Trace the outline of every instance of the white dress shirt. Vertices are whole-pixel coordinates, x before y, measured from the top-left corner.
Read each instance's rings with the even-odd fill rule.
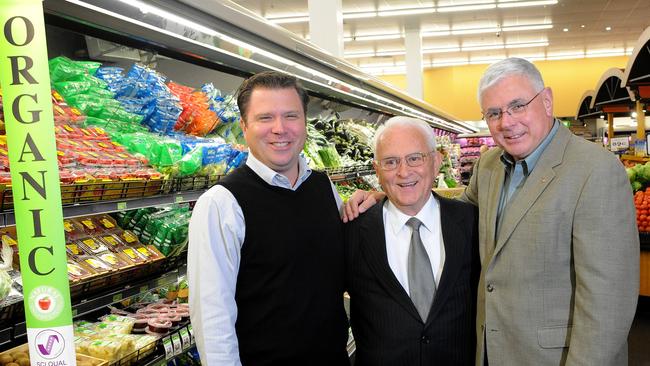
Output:
[[[220,185],[216,185],[203,194],[197,201],[189,225],[189,245],[187,257],[187,277],[190,290],[189,299],[191,321],[202,364],[208,366],[240,366],[238,343],[235,328],[237,309],[235,298],[236,284],[240,262],[240,250],[245,238],[245,224],[242,210],[232,193]],[[287,177],[275,172],[249,153],[246,164],[269,185],[295,190],[311,175],[311,171],[302,155],[299,160],[299,173],[297,183],[292,186]],[[342,200],[332,184],[332,191],[340,212],[342,208]]]
[[[410,216],[404,214],[387,199],[383,207],[383,215],[388,262],[391,269],[407,294],[410,294],[408,282],[407,268],[408,256],[412,231],[406,224]],[[445,253],[442,235],[439,203],[432,194],[429,199],[420,211],[414,216],[422,222],[419,230],[422,241],[430,260],[437,287],[438,286],[444,265]]]

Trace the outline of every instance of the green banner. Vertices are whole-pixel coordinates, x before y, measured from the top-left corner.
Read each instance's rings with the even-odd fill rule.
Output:
[[[0,44],[0,85],[2,91],[17,232],[29,345],[33,366],[38,364],[75,365],[74,345],[72,341],[72,320],[58,169],[44,20],[41,0],[3,0],[0,4],[0,25],[3,29]]]

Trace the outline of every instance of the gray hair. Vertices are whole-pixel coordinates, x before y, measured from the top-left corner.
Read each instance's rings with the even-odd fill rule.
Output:
[[[541,75],[538,69],[529,61],[522,58],[511,57],[497,62],[489,66],[480,80],[479,84],[477,97],[480,105],[481,101],[481,97],[484,91],[492,86],[504,78],[515,75],[520,75],[525,77],[529,80],[536,91],[541,91],[544,87],[544,83]]]
[[[382,135],[389,129],[400,127],[412,127],[418,129],[426,141],[430,151],[436,150],[436,142],[433,128],[427,123],[419,119],[402,116],[397,116],[389,119],[376,130],[372,143],[373,153],[376,159],[377,145]]]

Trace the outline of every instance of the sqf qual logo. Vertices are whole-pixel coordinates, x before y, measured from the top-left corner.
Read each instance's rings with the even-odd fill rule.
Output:
[[[35,340],[36,342],[36,348],[39,355],[45,359],[52,359],[56,358],[62,354],[65,349],[65,340],[63,336],[58,332],[54,330],[47,329],[38,333]]]

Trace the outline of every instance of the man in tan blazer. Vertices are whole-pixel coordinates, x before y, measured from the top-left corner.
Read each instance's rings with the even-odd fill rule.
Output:
[[[482,267],[478,295],[477,334],[477,365],[627,365],[627,337],[635,313],[639,284],[639,243],[631,188],[622,165],[614,155],[597,145],[575,136],[553,117],[552,90],[544,85],[539,71],[529,61],[510,58],[491,65],[486,71],[479,84],[479,102],[492,136],[499,147],[486,152],[475,164],[472,177],[463,198],[479,206],[479,248]]]

